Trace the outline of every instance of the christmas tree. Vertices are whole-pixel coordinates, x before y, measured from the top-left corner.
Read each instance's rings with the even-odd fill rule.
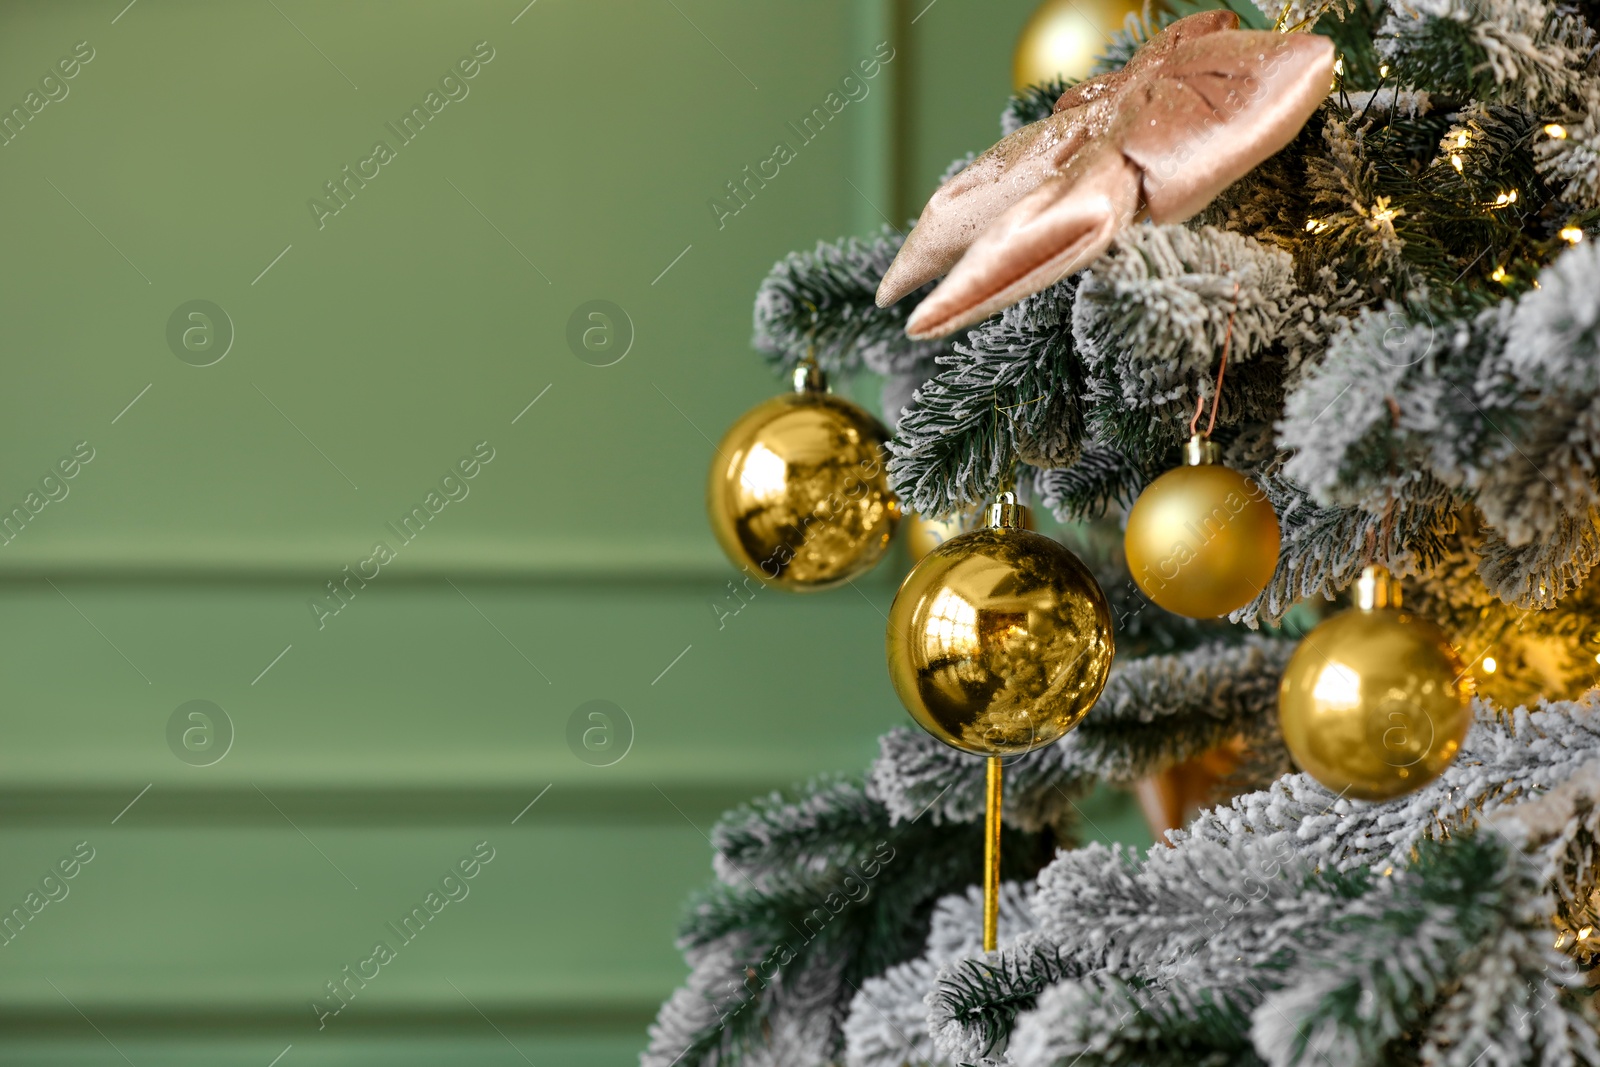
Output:
[[[982,950],[983,764],[910,727],[891,731],[864,779],[829,779],[734,810],[714,830],[716,884],[694,901],[680,938],[693,974],[662,1010],[642,1064],[896,1067],[906,1064],[1435,1064],[1600,1063],[1590,984],[1600,925],[1600,609],[1600,277],[1600,7],[1588,0],[1264,0],[1245,25],[1327,35],[1338,53],[1336,86],[1292,140],[1186,221],[1123,226],[1094,262],[950,338],[908,338],[905,326],[933,283],[882,309],[874,296],[906,237],[892,230],[787,256],[759,288],[755,343],[781,371],[811,359],[837,375],[881,375],[894,488],[922,516],[960,514],[1009,488],[1063,522],[1109,598],[1117,637],[1111,680],[1081,726],[1008,765],[999,949]],[[1368,803],[1326,788],[1293,766],[1278,721],[1279,681],[1303,633],[1374,564],[1403,579],[1407,607],[1448,633],[1476,683],[1470,732],[1443,774],[1396,800]],[[1120,533],[1129,506],[1155,477],[1176,465],[1198,411],[1209,406],[1224,462],[1260,484],[1278,515],[1282,544],[1270,582],[1227,618],[1196,621],[1162,611],[1130,580]],[[1148,851],[1073,845],[1078,802],[1096,783],[1130,784],[1222,746],[1244,753],[1219,802]],[[1021,92],[1001,116],[1006,134],[1049,117],[1066,83]],[[1174,13],[1124,30],[1099,69],[1116,72]]]

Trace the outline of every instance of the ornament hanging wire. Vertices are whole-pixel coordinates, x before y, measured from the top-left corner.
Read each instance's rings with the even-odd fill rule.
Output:
[[[1214,430],[1218,411],[1231,342],[1234,320],[1241,283],[1236,282],[1225,332],[1225,337],[1206,434],[1209,438]],[[1192,438],[1197,433],[1199,419],[1205,404],[1203,392],[1197,397],[1197,405],[1189,426],[1189,434]]]

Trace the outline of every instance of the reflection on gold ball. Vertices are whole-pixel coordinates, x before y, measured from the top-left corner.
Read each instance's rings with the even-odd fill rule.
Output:
[[[988,528],[957,536],[932,550],[906,577],[891,608],[886,645],[890,677],[901,700],[922,728],[951,746],[978,755],[1017,754],[1055,742],[1082,719],[1105,686],[1113,651],[1110,614],[1105,596],[1085,565],[1059,542],[1024,529]]]
[[[1125,536],[1125,551],[1129,570],[1142,592],[1166,611],[1193,618],[1216,618],[1247,604],[1269,583],[1277,564],[1280,536],[1276,514],[1257,483],[1238,472],[1214,462],[1173,468],[1146,487],[1129,512]]]
[[[1350,609],[1321,622],[1303,640],[1289,662],[1280,685],[1279,718],[1283,739],[1298,766],[1331,791],[1366,801],[1388,800],[1415,790],[1437,777],[1454,759],[1471,723],[1472,681],[1462,661],[1438,627],[1429,620],[1395,608],[1361,609]]]
[[[1013,57],[1013,86],[1016,91],[1060,77],[1075,81],[1089,77],[1094,61],[1107,47],[1111,33],[1122,28],[1128,14],[1142,14],[1143,4],[1137,0],[1045,0],[1035,11],[1020,34]]]
[[[900,506],[888,485],[883,445],[889,434],[877,420],[850,401],[820,392],[798,392],[769,399],[742,416],[725,435],[714,458],[708,485],[708,512],[716,537],[732,562],[770,584],[794,591],[815,591],[841,584],[871,568],[884,555],[900,518]]]

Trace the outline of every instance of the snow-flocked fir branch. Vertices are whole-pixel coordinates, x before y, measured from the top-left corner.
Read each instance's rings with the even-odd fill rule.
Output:
[[[975,887],[942,899],[934,908],[925,953],[863,983],[844,1026],[847,1067],[897,1067],[909,1063],[945,1066],[950,1062],[936,1051],[928,1017],[927,998],[936,990],[943,966],[982,954],[982,893]],[[999,907],[999,936],[1008,943],[1025,937],[1037,927],[1030,906],[1030,891],[1017,882],[1002,883]]]
[[[662,1007],[641,1060],[642,1067],[666,1067],[670,1064],[824,1063],[842,1047],[844,1015],[861,982],[915,955],[923,944],[931,911],[940,897],[973,884],[981,875],[981,827],[947,827],[914,818],[891,822],[885,809],[863,794],[860,785],[823,778],[786,802],[776,797],[736,810],[711,835],[727,852],[718,854],[718,880],[694,900],[678,940],[693,969],[688,983]],[[1008,828],[1003,841],[1006,870],[1012,878],[1031,876],[1042,861],[1036,837]]]
[[[929,363],[933,356],[948,350],[946,342],[915,342],[904,337],[905,322],[931,284],[888,309],[877,309],[874,298],[880,279],[902,244],[903,236],[886,227],[871,239],[845,238],[833,243],[820,242],[812,253],[792,253],[776,264],[758,289],[754,315],[754,346],[781,368],[788,369],[812,354],[824,370],[849,371],[863,367],[882,375]]]
[[[922,386],[900,421],[891,445],[890,476],[897,493],[913,509],[926,516],[948,516],[988,497],[1011,482],[1018,461],[1042,467],[1065,466],[1076,458],[1083,432],[1078,397],[1082,390],[1081,366],[1066,327],[1074,287],[1065,282],[1028,299],[970,332],[953,354],[937,357],[942,371]]]
[[[1441,483],[1470,492],[1487,520],[1513,547],[1529,543],[1539,531],[1557,532],[1560,520],[1585,515],[1599,499],[1595,482],[1600,465],[1600,327],[1600,248],[1582,243],[1559,257],[1541,276],[1541,287],[1465,320],[1441,322],[1425,310],[1411,313],[1392,305],[1382,313],[1365,313],[1334,338],[1323,361],[1286,400],[1278,440],[1292,452],[1283,472],[1323,503],[1344,502],[1379,511],[1389,495],[1401,501],[1423,471]]]
[[[1088,376],[1087,402],[1093,407],[1095,426],[1106,442],[1139,454],[1174,449],[1187,434],[1187,422],[1197,396],[1210,398],[1221,351],[1229,345],[1229,376],[1217,424],[1226,427],[1245,419],[1266,420],[1280,407],[1283,369],[1297,366],[1302,355],[1297,346],[1287,352],[1273,352],[1264,374],[1260,365],[1279,338],[1295,335],[1291,324],[1303,311],[1290,255],[1238,234],[1209,227],[1147,226],[1129,230],[1083,277],[1072,306],[1072,334]]]
[[[1577,90],[1594,34],[1582,20],[1555,3],[1542,0],[1391,0],[1389,19],[1378,29],[1378,48],[1400,80],[1484,101],[1539,105],[1561,100]]]
[[[1564,201],[1579,211],[1600,209],[1600,76],[1586,79],[1570,105],[1554,113],[1534,146],[1536,165],[1541,175],[1560,191]]]

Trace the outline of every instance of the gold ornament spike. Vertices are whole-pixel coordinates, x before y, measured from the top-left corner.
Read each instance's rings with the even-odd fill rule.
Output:
[[[987,780],[985,840],[984,925],[984,951],[991,952],[997,948],[997,941],[1001,862],[1001,811],[1003,795],[1003,766],[1001,756],[990,756],[987,761]]]

